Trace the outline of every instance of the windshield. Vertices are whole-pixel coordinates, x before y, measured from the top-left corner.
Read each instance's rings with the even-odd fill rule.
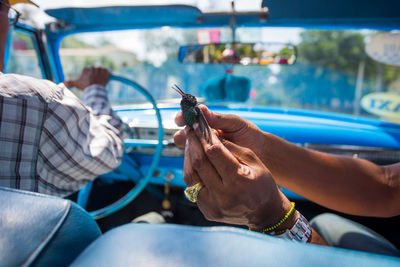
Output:
[[[160,29],[134,30],[77,34],[65,38],[61,43],[60,54],[66,79],[76,78],[82,67],[96,65],[108,68],[114,73],[134,80],[149,90],[158,101],[165,101],[181,97],[171,88],[175,83],[186,92],[204,98],[203,86],[206,82],[230,72],[234,75],[246,77],[252,82],[248,100],[242,104],[254,106],[272,106],[311,109],[361,115],[372,116],[360,107],[360,97],[372,92],[397,92],[400,88],[400,68],[375,61],[366,52],[366,44],[380,32],[368,30],[327,30],[292,28],[238,28],[235,35],[238,42],[263,42],[286,43],[295,45],[297,50],[297,62],[292,65],[272,65],[260,66],[196,64],[186,64],[178,61],[178,50],[181,45],[198,43],[204,34],[217,34],[219,42],[230,42],[232,38],[231,28],[197,29],[183,29],[164,27]],[[133,89],[115,82],[109,86],[110,99],[114,105],[137,103],[144,101]]]
[[[167,5],[182,4],[186,5],[195,6],[204,11],[214,12],[231,11],[231,1],[198,0],[149,0],[145,1],[141,0],[112,0],[114,1],[107,0],[85,1],[73,0],[75,1],[65,0],[37,0],[33,2],[38,4],[41,8],[46,9],[56,8],[71,7],[88,7],[111,6],[119,6],[117,5],[126,6],[149,5]],[[235,11],[259,11],[261,7],[261,0],[235,0]]]

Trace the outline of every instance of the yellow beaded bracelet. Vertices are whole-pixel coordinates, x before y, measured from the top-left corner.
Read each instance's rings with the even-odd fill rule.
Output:
[[[291,208],[287,213],[279,222],[274,225],[270,227],[268,227],[258,231],[259,232],[264,232],[262,233],[270,232],[277,228],[287,220],[291,215],[295,209],[295,202],[291,202]],[[250,227],[249,230],[252,230]]]

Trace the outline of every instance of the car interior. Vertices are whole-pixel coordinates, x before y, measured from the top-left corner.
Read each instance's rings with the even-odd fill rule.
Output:
[[[244,1],[228,1],[224,10],[211,10],[217,4],[211,1],[207,7],[176,1],[165,4],[116,4],[50,7],[16,6],[25,16],[10,32],[5,71],[50,80],[57,83],[76,78],[85,66],[107,67],[112,73],[107,89],[113,108],[127,126],[121,165],[111,172],[102,175],[73,194],[64,198],[0,187],[0,265],[11,266],[274,266],[394,266],[400,264],[400,258],[346,249],[290,242],[250,231],[244,226],[229,225],[206,220],[196,205],[185,199],[183,173],[184,151],[174,144],[173,135],[180,129],[173,120],[180,108],[180,95],[171,88],[176,84],[185,92],[194,95],[211,110],[225,114],[235,114],[254,123],[262,130],[278,136],[299,146],[327,153],[366,159],[382,166],[397,163],[400,157],[400,117],[385,117],[390,110],[389,104],[375,112],[372,104],[362,97],[371,93],[395,92],[400,80],[400,64],[368,50],[378,49],[379,35],[399,35],[400,19],[398,13],[400,2],[371,0],[303,1],[262,0],[257,2],[257,9],[241,10]],[[340,213],[314,203],[280,186],[282,191],[305,217],[310,219],[322,213],[333,213],[366,225],[400,248],[399,216],[391,218],[362,217]],[[79,98],[83,94],[72,88]]]

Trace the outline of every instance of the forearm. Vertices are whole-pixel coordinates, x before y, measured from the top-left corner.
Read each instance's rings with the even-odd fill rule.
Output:
[[[393,199],[393,186],[388,182],[386,169],[364,160],[345,157],[335,156],[302,148],[270,134],[265,134],[265,151],[263,161],[269,169],[279,185],[284,187],[307,198],[312,201],[329,208],[346,213],[357,215],[372,216],[387,216],[388,211],[383,209],[386,203]]]
[[[99,117],[103,116],[105,120],[120,132],[124,131],[124,124],[118,116],[113,110],[109,102],[107,92],[105,87],[101,85],[94,84],[87,87],[84,91],[83,101],[85,105],[90,107],[93,111],[93,115]]]
[[[82,128],[81,132],[85,133],[85,141],[81,143],[82,151],[87,159],[95,159],[102,163],[94,169],[97,175],[110,171],[119,165],[121,160],[123,149],[123,142],[122,138],[125,127],[122,121],[112,109],[110,104],[105,86],[98,84],[93,84],[85,88],[83,98],[83,103],[85,107],[82,112],[75,112],[77,115],[77,127]],[[65,87],[65,94],[71,94],[69,90]],[[73,106],[80,106],[77,103]]]
[[[89,109],[71,92],[66,87],[62,85],[57,86],[48,82],[47,86],[54,91],[53,97],[47,106],[46,113],[46,118],[43,125],[38,154],[39,154],[37,173],[43,183],[52,185],[43,187],[45,191],[41,192],[63,196],[69,193],[76,191],[89,181],[94,179],[99,175],[107,172],[113,169],[119,165],[123,150],[123,144],[120,134],[120,130],[109,123],[110,115],[96,115]]]

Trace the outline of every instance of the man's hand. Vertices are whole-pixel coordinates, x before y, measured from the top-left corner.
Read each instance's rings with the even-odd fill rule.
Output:
[[[83,90],[89,86],[92,85],[96,84],[106,86],[109,80],[110,76],[110,74],[108,70],[104,68],[98,68],[93,67],[89,68],[84,68],[81,74],[81,75],[77,80],[73,81],[67,81],[63,83],[68,87],[75,87],[81,90]]]
[[[228,140],[240,146],[245,147],[250,149],[264,162],[266,134],[255,125],[248,121],[235,115],[229,115],[212,112],[204,105],[198,106],[201,108],[211,128],[215,129],[218,136],[226,140]],[[179,130],[174,136],[174,141],[177,146],[183,148],[185,147],[186,135],[184,130]],[[184,126],[185,124],[182,113],[180,112],[176,115],[175,121],[178,126]]]
[[[197,204],[207,219],[231,224],[244,225],[258,229],[273,225],[281,219],[291,207],[290,203],[277,187],[269,171],[253,152],[249,149],[238,146],[228,141],[221,141],[213,132],[212,137],[212,144],[208,144],[195,123],[193,131],[187,126],[184,131],[187,138],[185,149],[184,176],[185,183],[192,186],[202,180],[205,186],[199,193]],[[286,225],[289,229],[295,222],[290,220],[292,225]]]

